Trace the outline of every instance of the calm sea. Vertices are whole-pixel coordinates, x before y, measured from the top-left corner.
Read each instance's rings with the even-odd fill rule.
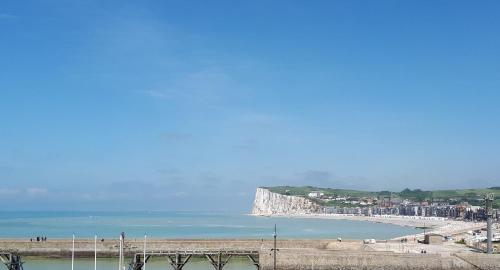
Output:
[[[279,238],[334,238],[341,237],[345,239],[363,239],[367,238],[384,239],[392,238],[397,236],[417,233],[418,231],[413,228],[367,222],[336,220],[256,217],[238,213],[190,212],[0,212],[0,238],[27,238],[39,236],[46,236],[50,238],[70,238],[73,232],[77,238],[93,238],[94,234],[104,238],[118,238],[122,230],[130,238],[147,236],[155,238],[270,238],[273,232],[274,223],[277,225]]]
[[[70,238],[73,233],[79,238],[93,238],[94,234],[106,238],[118,238],[121,231],[125,232],[128,238],[142,238],[146,232],[149,237],[164,238],[272,238],[274,224],[278,225],[278,238],[326,238],[363,239],[367,238],[386,239],[402,235],[418,233],[416,229],[391,225],[366,222],[334,220],[277,218],[247,216],[242,213],[179,212],[0,212],[0,238],[26,238],[41,236],[45,236],[49,238]],[[71,269],[71,258],[60,259],[23,258],[25,262],[24,269],[29,270],[66,270]],[[252,270],[256,269],[248,261],[240,258],[231,260],[224,270]],[[185,270],[213,269],[207,260],[195,259],[185,266]],[[110,270],[117,269],[118,263],[116,259],[98,258],[98,270]],[[90,259],[76,259],[74,270],[87,270],[94,269],[94,261]],[[147,266],[148,270],[172,269],[164,259],[153,259]]]
[[[28,258],[30,257],[22,259],[26,262],[23,265],[25,270],[71,270],[71,259],[50,259]],[[224,270],[256,270],[256,268],[247,261],[242,258],[232,258],[224,268]],[[200,258],[191,259],[182,270],[210,270],[215,269],[207,260]],[[118,259],[100,258],[97,262],[97,270],[118,270]],[[167,262],[165,259],[156,259],[148,262],[146,266],[147,270],[168,270],[173,269]],[[94,270],[94,259],[75,259],[74,270]]]

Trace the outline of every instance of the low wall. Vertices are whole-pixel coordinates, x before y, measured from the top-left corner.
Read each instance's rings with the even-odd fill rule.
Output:
[[[457,257],[467,262],[472,265],[478,267],[475,269],[492,270],[499,270],[500,268],[500,254],[483,254],[477,253],[479,254],[456,254],[456,258]]]
[[[387,251],[375,251],[368,249],[359,249],[365,247],[358,241],[342,241],[342,245],[334,240],[278,240],[278,247],[277,264],[279,270],[402,270],[475,270],[479,269],[490,270],[500,270],[500,255],[476,254],[470,252],[455,254],[420,254],[398,253]],[[165,239],[150,239],[148,243],[148,251],[203,250],[259,250],[261,270],[271,270],[273,265],[273,258],[270,250],[273,244],[272,240],[233,240],[229,239],[197,240],[181,239],[177,240]],[[2,239],[0,243],[0,251],[14,251],[23,256],[39,256],[53,258],[71,258],[72,240],[50,240],[46,242],[32,242],[24,240],[16,240]],[[119,242],[115,239],[105,239],[104,242],[98,241],[97,245],[98,257],[117,257]],[[80,240],[75,241],[75,256],[80,257],[94,257],[94,239]],[[127,239],[125,252],[129,259],[132,254],[142,252],[143,244],[143,239]]]
[[[480,269],[487,270],[500,270],[500,255],[490,255],[476,256],[476,254],[467,255],[465,260],[453,255],[451,256],[443,256],[436,254],[400,254],[390,253],[382,254],[379,252],[335,252],[331,253],[311,252],[290,252],[279,252],[277,259],[277,264],[280,270],[367,270],[476,270]],[[262,270],[271,270],[273,263],[272,255],[267,254],[263,254],[260,259]],[[473,262],[472,265],[469,261]]]
[[[247,239],[212,239],[208,240],[190,239],[147,239],[147,251],[184,250],[201,250],[205,249],[216,250],[234,249],[257,250],[270,250],[273,244],[272,240]],[[0,240],[0,251],[14,251],[23,255],[52,257],[66,257],[71,253],[72,243],[72,239],[52,239],[45,242],[32,242],[28,240],[10,239]],[[324,249],[331,242],[336,240],[279,240],[277,245],[283,248],[312,249]],[[119,241],[116,239],[106,239],[103,241],[98,240],[97,245],[98,256],[103,257],[113,257],[118,256]],[[79,239],[75,241],[75,256],[80,257],[94,257],[94,239]],[[136,253],[142,252],[144,243],[142,239],[126,239],[124,251],[129,255]]]

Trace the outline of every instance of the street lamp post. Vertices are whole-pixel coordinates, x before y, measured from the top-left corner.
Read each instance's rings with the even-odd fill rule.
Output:
[[[275,224],[273,236],[274,240],[273,246],[275,246],[271,249],[273,252],[273,270],[277,270],[277,251],[280,251],[277,248],[277,233],[276,224]]]

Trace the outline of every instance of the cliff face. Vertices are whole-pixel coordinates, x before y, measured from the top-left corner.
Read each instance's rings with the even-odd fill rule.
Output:
[[[284,215],[303,214],[322,213],[323,207],[305,198],[294,196],[287,196],[272,192],[266,189],[261,188],[257,188],[254,202],[252,212],[253,215]]]

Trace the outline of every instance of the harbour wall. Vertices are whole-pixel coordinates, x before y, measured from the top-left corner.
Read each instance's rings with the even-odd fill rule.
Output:
[[[292,252],[286,251],[281,253],[277,257],[277,264],[280,270],[480,270],[500,270],[500,255],[471,254],[456,256],[457,255],[444,256],[437,254],[401,254],[365,251],[365,252],[354,251],[329,253],[305,251],[299,252]],[[272,270],[272,256],[261,256],[260,260],[264,270]]]
[[[265,239],[147,239],[147,250],[151,252],[158,251],[193,250],[271,250],[273,243],[271,240]],[[71,254],[72,246],[72,239],[51,239],[45,242],[32,242],[28,240],[12,239],[2,239],[0,242],[0,251],[6,251],[17,252],[22,255],[50,257],[66,257]],[[278,240],[277,245],[284,248],[299,249],[323,249],[334,240]],[[118,256],[119,250],[119,239],[106,239],[103,241],[97,240],[97,252],[99,257],[113,257]],[[94,257],[94,239],[77,239],[75,242],[75,256],[80,257]],[[125,239],[125,245],[124,252],[129,255],[142,252],[144,243],[143,239]]]
[[[342,245],[334,249],[329,249],[336,240],[325,239],[321,240],[280,240],[276,243],[279,249],[277,256],[278,270],[401,270],[475,270],[479,269],[490,270],[500,270],[500,254],[493,255],[468,253],[450,254],[415,254],[397,253],[386,251],[374,251],[356,241],[342,241]],[[272,270],[273,260],[271,249],[273,245],[272,240],[252,239],[180,239],[176,240],[168,239],[148,239],[147,252],[156,251],[213,250],[259,250],[259,259],[262,270]],[[72,239],[49,240],[45,242],[33,242],[16,239],[2,239],[0,243],[0,251],[17,252],[28,260],[27,256],[35,256],[67,259],[71,258]],[[98,257],[118,257],[118,240],[105,239],[104,242],[98,241],[97,246]],[[75,243],[75,257],[85,257],[94,258],[94,239],[77,239]],[[143,239],[126,239],[125,253],[129,260],[133,254],[142,252],[143,244]]]

